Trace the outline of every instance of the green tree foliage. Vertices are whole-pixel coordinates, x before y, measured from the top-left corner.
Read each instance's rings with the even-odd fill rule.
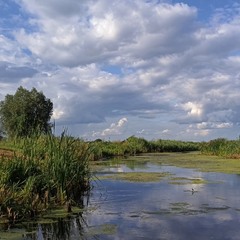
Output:
[[[3,138],[4,134],[3,126],[2,125],[0,121],[0,140]]]
[[[49,98],[48,100],[42,92],[38,92],[34,87],[30,92],[22,87],[19,87],[14,95],[6,95],[5,100],[0,102],[0,120],[3,128],[9,137],[19,137],[28,136],[36,130],[45,133],[51,131],[50,117],[51,119],[53,109],[53,105]]]

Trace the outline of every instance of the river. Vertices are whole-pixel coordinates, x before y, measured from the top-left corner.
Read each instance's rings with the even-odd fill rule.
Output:
[[[64,219],[59,219],[51,223],[46,224],[42,223],[35,223],[35,229],[31,234],[27,234],[20,228],[13,228],[7,231],[23,231],[21,239],[35,239],[39,240],[56,239],[72,240],[79,239],[161,239],[184,240],[188,239],[195,240],[211,239],[220,240],[235,240],[239,239],[240,233],[240,176],[236,174],[228,174],[209,172],[201,172],[196,170],[166,165],[145,161],[138,164],[137,160],[133,162],[114,160],[101,168],[96,174],[97,178],[93,182],[94,187],[90,195],[85,201],[85,210],[80,214]],[[163,173],[168,173],[160,179],[137,181],[133,179],[117,178],[113,176],[124,176],[124,173],[134,173],[138,174],[150,173],[153,175],[160,172]],[[6,239],[4,234],[0,234],[0,239]]]

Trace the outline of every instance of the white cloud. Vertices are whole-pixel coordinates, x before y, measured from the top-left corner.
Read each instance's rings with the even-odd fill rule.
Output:
[[[209,129],[200,129],[195,127],[197,126],[193,125],[189,125],[187,129],[185,129],[187,130],[181,133],[183,134],[187,134],[192,135],[196,137],[204,137],[208,136],[211,132],[211,130]]]
[[[225,122],[219,123],[207,122],[203,122],[198,124],[197,125],[197,129],[214,129],[214,128],[218,129],[229,128],[233,126],[233,124],[231,123]]]
[[[187,111],[187,114],[190,116],[201,116],[203,112],[202,105],[198,103],[188,102],[184,104],[182,105],[184,106],[182,106],[185,111]]]
[[[123,117],[125,118],[121,118],[117,123],[112,123],[109,128],[104,129],[102,132],[95,132],[91,135],[94,137],[104,137],[117,135],[121,135],[127,122],[128,122],[127,118]]]
[[[141,134],[145,133],[145,129],[144,129],[137,131],[137,134]]]
[[[74,66],[96,62],[109,61],[120,56],[122,64],[131,64],[137,60],[153,58],[151,57],[155,56],[170,54],[184,50],[192,40],[188,30],[192,31],[190,22],[196,17],[196,9],[190,7],[184,4],[174,4],[176,5],[146,3],[143,1],[134,1],[130,4],[125,0],[117,3],[117,5],[115,0],[110,2],[105,0],[86,3],[79,3],[75,1],[71,1],[71,3],[58,3],[54,1],[49,5],[44,2],[39,2],[22,0],[28,11],[37,15],[33,22],[40,28],[40,32],[29,33],[22,29],[16,34],[17,39],[23,46],[27,47],[35,54],[43,59],[66,66]],[[181,38],[175,38],[179,33],[181,33]],[[87,12],[82,13],[82,9]]]
[[[33,63],[32,60],[24,51],[26,49],[22,49],[20,45],[15,41],[11,39],[8,38],[0,33],[0,57],[0,62],[22,65],[28,65],[28,67],[34,65],[34,61]]]
[[[171,132],[169,129],[165,129],[161,132],[164,134],[167,134]]]
[[[198,9],[183,3],[172,4],[154,1],[133,0],[113,1],[106,0],[96,1],[83,1],[71,0],[67,2],[54,0],[50,1],[16,0],[20,7],[16,17],[20,18],[21,25],[10,26],[7,32],[0,27],[0,78],[1,98],[8,93],[13,93],[20,84],[28,88],[35,87],[44,92],[54,103],[54,117],[56,124],[70,125],[111,122],[124,116],[128,119],[134,118],[136,122],[142,122],[132,133],[137,133],[141,129],[147,129],[142,135],[154,136],[157,131],[159,135],[166,134],[170,137],[180,136],[190,138],[200,136],[213,136],[223,133],[233,137],[240,120],[239,100],[240,78],[239,70],[240,66],[240,32],[239,28],[240,18],[239,5],[235,4],[227,9],[217,11],[208,18],[210,22],[201,22],[198,18]],[[102,130],[95,130],[100,134],[110,135],[121,133],[121,127],[117,123],[109,127],[102,126]],[[154,126],[149,126],[149,121],[157,120]],[[168,132],[159,132],[159,125]],[[190,132],[185,132],[189,125],[193,126]],[[5,25],[8,20],[3,17],[2,21]],[[126,122],[121,123],[124,127]],[[131,130],[127,129],[130,135]]]
[[[208,136],[210,134],[210,130],[208,130],[204,129],[206,130],[201,130],[194,133],[195,136]]]

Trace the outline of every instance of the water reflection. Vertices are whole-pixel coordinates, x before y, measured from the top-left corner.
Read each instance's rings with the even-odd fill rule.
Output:
[[[83,229],[82,224],[83,223],[79,220],[82,219],[79,217],[77,217],[73,219],[67,219],[69,220],[63,219],[59,219],[57,223],[58,224],[44,225],[42,226],[43,232],[44,233],[45,233],[44,239],[62,240],[75,239],[79,238]]]
[[[63,219],[47,224],[35,224],[35,226],[24,226],[31,231],[35,229],[33,233],[25,235],[23,239],[36,240],[46,240],[51,239],[55,240],[96,239],[170,239],[178,240],[194,239],[222,239],[235,240],[239,239],[240,233],[240,229],[238,225],[240,218],[240,179],[238,175],[232,175],[216,173],[204,173],[189,169],[185,169],[172,166],[164,166],[146,162],[140,165],[133,163],[127,165],[122,162],[114,162],[101,171],[102,175],[120,171],[127,172],[172,172],[176,178],[197,178],[206,180],[209,183],[199,184],[188,182],[185,184],[171,184],[169,178],[156,182],[151,183],[149,182],[141,183],[111,180],[94,181],[94,189],[89,199],[89,202],[85,203],[86,210],[76,216]]]
[[[86,228],[86,225],[81,215],[78,215],[78,216],[66,218],[60,218],[56,221],[51,223],[45,223],[39,224],[41,223],[35,224],[31,223],[28,227],[25,227],[30,231],[32,231],[35,227],[36,231],[35,232],[29,233],[25,233],[23,237],[23,239],[30,240],[60,240],[81,239],[82,236],[84,231],[84,225]]]
[[[240,195],[240,188],[239,190],[240,178],[236,175],[231,175],[216,173],[204,173],[189,169],[184,169],[171,166],[167,166],[155,165],[151,163],[146,163],[144,167],[135,165],[134,168],[121,163],[116,168],[112,165],[105,169],[106,172],[116,172],[120,169],[125,172],[138,171],[154,172],[163,171],[174,173],[176,177],[184,177],[205,179],[210,184],[169,184],[168,180],[155,183],[134,183],[119,181],[103,180],[102,183],[107,189],[106,198],[102,203],[98,202],[99,194],[96,190],[91,200],[91,205],[100,204],[96,211],[86,215],[89,225],[97,225],[103,222],[114,224],[118,227],[115,236],[106,236],[104,239],[175,239],[183,240],[188,239],[239,239],[240,230],[238,226],[239,221],[240,205],[239,201]]]
[[[158,236],[154,239],[238,239],[240,231],[238,227],[239,220],[239,202],[236,201],[240,196],[239,188],[229,188],[229,183],[226,182],[222,184],[217,183],[208,185],[201,185],[196,193],[192,194],[191,189],[189,192],[185,190],[192,186],[170,185],[163,183],[141,184],[122,182],[108,181],[104,181],[103,185],[107,186],[108,192],[108,197],[95,212],[88,215],[87,217],[89,225],[97,225],[102,223],[103,221],[109,223],[116,224],[118,229],[116,235],[103,239],[141,239],[139,238],[149,239],[149,236]],[[220,173],[219,177],[223,178]],[[212,178],[211,173],[209,177]],[[95,201],[97,202],[97,195]]]

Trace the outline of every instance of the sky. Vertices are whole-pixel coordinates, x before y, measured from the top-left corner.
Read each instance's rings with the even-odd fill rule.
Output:
[[[171,139],[189,141],[207,141],[218,138],[238,139],[240,134],[240,2],[236,0],[136,0],[18,0],[0,0],[0,100],[4,100],[6,94],[14,94],[20,85],[30,90],[34,87],[53,102],[53,115],[51,121],[56,123],[56,135],[66,129],[70,135],[88,140],[100,139],[109,140],[123,140],[133,135],[150,140],[161,139]]]

